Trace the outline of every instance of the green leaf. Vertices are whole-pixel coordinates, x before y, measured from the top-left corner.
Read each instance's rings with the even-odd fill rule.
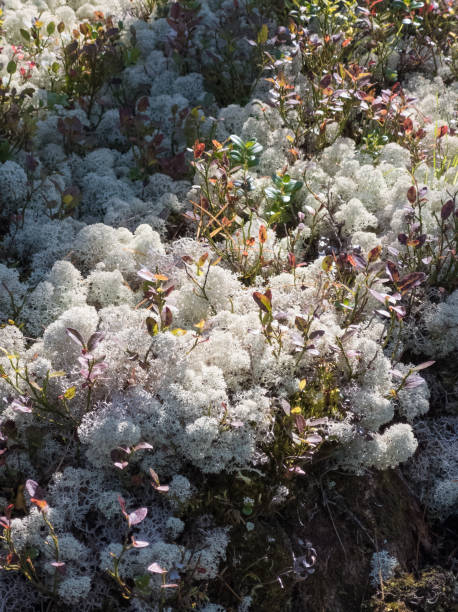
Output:
[[[30,33],[26,30],[21,28],[20,31],[21,36],[27,41],[29,42],[30,40]]]
[[[11,75],[15,73],[17,69],[17,65],[12,59],[7,65],[7,73]]]
[[[145,574],[138,576],[134,577],[134,581],[137,588],[141,590],[146,590],[149,586],[151,575],[149,574]]]
[[[265,24],[263,24],[259,32],[258,31],[257,40],[258,44],[262,44],[261,45],[266,43],[268,38],[268,26]]]
[[[237,147],[244,148],[244,144],[242,140],[239,136],[235,135],[230,135],[229,139],[234,143]]]
[[[46,29],[47,31],[47,33],[50,37],[54,32],[56,27],[54,22],[49,22]]]

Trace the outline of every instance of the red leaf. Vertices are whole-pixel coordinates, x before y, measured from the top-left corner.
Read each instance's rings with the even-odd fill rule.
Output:
[[[444,125],[445,126],[441,126],[438,130],[438,133],[437,138],[441,138],[447,134],[449,130],[448,131],[448,126]]]
[[[412,272],[404,277],[398,284],[398,288],[403,295],[408,291],[420,285],[426,278],[426,274],[422,272]]]
[[[200,158],[203,154],[205,150],[205,143],[196,140],[193,147],[194,159],[196,159]]]
[[[122,513],[127,519],[128,516],[126,510],[125,504],[125,500],[120,496],[118,496],[118,501],[120,505]]]
[[[46,511],[48,509],[48,505],[46,501],[44,500],[33,498],[31,498],[31,502],[35,504],[42,512]]]
[[[413,123],[411,118],[409,117],[408,117],[404,120],[403,125],[403,127],[405,131],[406,134],[410,134],[412,132],[413,128]]]
[[[382,249],[381,245],[378,245],[369,251],[368,258],[369,263],[375,262],[380,256]]]
[[[399,282],[400,278],[400,275],[397,267],[395,263],[389,260],[388,260],[386,264],[386,269],[387,273],[391,280],[395,283]]]
[[[415,186],[412,185],[408,190],[407,193],[407,198],[411,204],[415,203],[417,198],[417,192]]]
[[[446,220],[452,213],[454,211],[455,205],[454,200],[450,199],[442,206],[441,211],[441,219]]]
[[[267,313],[271,312],[271,302],[267,295],[261,293],[257,291],[253,293],[253,298],[260,309]]]
[[[332,80],[332,78],[331,74],[327,74],[320,80],[319,85],[319,87],[322,89],[326,89],[330,84]]]

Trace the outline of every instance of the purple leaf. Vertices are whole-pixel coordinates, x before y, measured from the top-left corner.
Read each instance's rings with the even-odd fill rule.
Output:
[[[146,507],[142,507],[129,514],[128,517],[129,526],[136,525],[142,522],[145,518],[147,514],[147,509]]]
[[[374,298],[380,302],[385,305],[386,301],[386,300],[390,301],[390,297],[388,294],[379,292],[373,289],[369,288],[369,291]]]
[[[312,426],[325,425],[328,423],[328,419],[325,417],[326,418],[311,419],[307,419],[306,422],[307,426]]]
[[[404,388],[408,389],[412,389],[422,385],[423,384],[425,384],[425,380],[419,376],[412,375],[407,378],[405,383]]]
[[[11,403],[10,407],[15,410],[24,413],[31,413],[32,411],[32,403],[30,399],[23,396],[19,397],[21,398],[16,399]]]
[[[295,466],[288,468],[288,471],[294,473],[298,475],[306,475],[306,473],[298,466]]]
[[[80,333],[76,330],[72,328],[67,328],[66,331],[68,336],[77,344],[84,348],[85,344],[83,339]]]
[[[132,451],[134,452],[140,450],[154,449],[152,448],[154,447],[150,444],[146,442],[142,442],[133,447]]]
[[[424,362],[418,365],[414,368],[413,369],[414,372],[422,370],[431,367],[434,363],[435,365],[436,361],[426,361],[428,362]]]
[[[401,318],[405,317],[406,313],[406,309],[402,306],[390,306],[390,310],[394,311],[398,316],[398,318]]]
[[[280,404],[284,412],[287,416],[290,416],[291,411],[291,407],[289,402],[284,399],[280,399]]]
[[[151,272],[146,268],[142,268],[141,270],[137,272],[137,275],[145,280],[149,281],[154,282],[155,280],[153,273]]]
[[[135,548],[144,548],[148,546],[149,546],[149,542],[143,541],[137,541],[132,535],[132,546]]]
[[[36,481],[29,479],[25,482],[25,487],[30,497],[41,497],[41,495],[36,495],[37,490],[39,489],[39,485]]]
[[[312,334],[309,335],[309,339],[312,340],[319,337],[323,336],[325,333],[325,331],[323,330],[316,330],[310,333]]]
[[[56,568],[56,570],[59,574],[64,575],[65,575],[66,571],[66,563],[64,562],[51,562],[51,565]]]
[[[306,438],[306,442],[312,445],[317,445],[321,443],[323,439],[319,434],[311,434]]]
[[[168,573],[167,572],[167,570],[163,568],[156,562],[155,562],[148,566],[147,570],[153,573],[162,574]]]
[[[453,213],[455,205],[454,200],[450,199],[442,206],[441,211],[441,220],[445,220]]]
[[[96,333],[92,334],[88,341],[87,348],[91,353],[103,339],[104,339],[105,335],[103,332],[94,332]]]

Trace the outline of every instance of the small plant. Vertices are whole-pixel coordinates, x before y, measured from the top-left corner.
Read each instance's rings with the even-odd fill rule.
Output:
[[[56,31],[56,24],[52,21],[45,26],[44,22],[40,20],[40,14],[37,18],[33,19],[31,27],[27,30],[22,28],[20,30],[21,37],[23,38],[25,49],[32,58],[38,58],[48,46],[49,46]]]
[[[112,77],[123,69],[128,59],[128,51],[121,41],[121,22],[116,28],[111,17],[102,17],[95,23],[85,22],[80,24],[79,29],[72,32],[73,41],[66,45],[62,38],[64,80],[62,88],[70,100],[78,100],[85,111],[88,118],[91,118],[94,106],[103,87]],[[66,27],[62,22],[57,25],[57,30],[61,35]]]
[[[57,128],[63,139],[64,150],[68,156],[73,152],[83,153],[84,149],[86,132],[83,125],[77,117],[66,117],[64,118],[59,118],[57,122]]]
[[[55,599],[60,580],[65,573],[66,565],[60,558],[59,541],[52,524],[47,515],[49,507],[43,496],[43,492],[37,483],[32,480],[26,480],[25,487],[31,498],[31,502],[41,511],[41,516],[49,531],[52,543],[54,560],[49,563],[54,569],[52,585],[48,584],[45,578],[39,576],[33,561],[38,556],[38,551],[29,547],[19,553],[17,552],[11,536],[11,520],[14,504],[7,505],[5,516],[0,518],[0,525],[3,529],[3,534],[0,538],[6,550],[6,554],[0,557],[0,568],[9,571],[18,571],[41,593]]]
[[[259,317],[262,332],[267,342],[272,348],[272,352],[275,358],[278,360],[281,354],[283,343],[283,336],[287,328],[282,323],[283,319],[282,316],[276,317],[272,310],[272,293],[270,289],[267,289],[264,294],[258,291],[253,293],[253,298],[259,308]]]
[[[266,197],[269,202],[269,206],[266,210],[266,214],[270,225],[277,223],[287,223],[296,217],[296,212],[293,206],[294,196],[303,186],[303,182],[293,179],[287,174],[274,174],[272,177],[273,186],[267,187],[265,190]]]
[[[95,357],[93,352],[104,337],[103,332],[96,332],[92,334],[86,344],[78,331],[72,328],[67,328],[67,334],[81,349],[81,353],[78,359],[81,366],[80,374],[83,379],[82,389],[87,389],[86,411],[89,411],[91,407],[91,400],[93,389],[107,367],[105,360],[105,356]]]
[[[81,192],[78,187],[74,185],[63,190],[57,182],[52,179],[50,181],[54,184],[60,195],[60,202],[55,200],[47,200],[45,196],[44,196],[48,210],[49,215],[51,219],[63,219],[74,214],[81,201]]]
[[[191,66],[191,59],[198,50],[192,48],[192,44],[193,34],[201,19],[198,15],[200,8],[199,3],[192,0],[185,1],[172,2],[170,8],[170,13],[167,19],[168,24],[174,31],[174,35],[169,37],[167,43],[168,51],[180,69],[181,74],[187,74]]]
[[[229,149],[228,155],[230,160],[233,162],[233,166],[241,166],[245,173],[250,168],[257,166],[259,162],[259,157],[263,150],[263,147],[255,140],[244,141],[236,135],[231,135],[229,138],[232,144]]]
[[[405,216],[406,230],[398,235],[398,240],[401,246],[398,256],[399,264],[411,273],[422,274],[422,279],[432,286],[438,285],[452,289],[456,288],[457,267],[458,225],[458,219],[456,202],[457,192],[442,205],[439,215],[435,212],[433,216],[437,224],[437,235],[428,236],[423,229],[423,209],[427,201],[427,188],[425,187],[419,190],[413,185],[407,192],[408,205]]]
[[[53,401],[49,396],[49,384],[51,379],[66,376],[64,371],[47,372],[40,386],[30,374],[27,365],[21,366],[20,356],[11,354],[0,346],[0,350],[8,357],[10,372],[0,365],[0,376],[13,391],[14,395],[10,400],[11,409],[24,413],[32,413],[37,419],[51,424],[65,430],[72,429],[77,423],[69,408],[68,401],[74,397],[75,389],[71,388],[58,398],[58,402]]]
[[[20,91],[15,87],[11,85],[12,76],[17,72],[18,63],[14,58],[9,61],[7,68],[8,80],[5,82],[0,81],[0,164],[12,158],[21,149],[29,150],[34,129],[36,110],[32,103],[32,98],[34,94],[34,89],[30,87],[26,87]]]
[[[136,18],[141,20],[147,22],[161,9],[165,7],[164,0],[130,0],[129,14]]]
[[[121,578],[120,571],[120,564],[125,554],[132,549],[140,549],[149,546],[149,542],[136,540],[131,533],[132,528],[141,523],[147,517],[147,508],[143,507],[129,513],[126,510],[125,500],[120,495],[118,499],[122,514],[125,519],[127,524],[126,533],[121,551],[118,555],[110,553],[113,559],[113,570],[107,570],[109,575],[112,577],[119,587],[123,598],[128,599],[135,595],[131,587],[129,587],[126,581]]]
[[[172,313],[170,309],[166,304],[166,298],[171,294],[174,289],[174,285],[166,287],[163,285],[170,280],[167,276],[158,273],[154,274],[145,268],[143,268],[138,272],[138,276],[144,280],[143,286],[144,298],[137,306],[138,307],[146,303],[148,304],[147,309],[151,309],[156,314],[156,318],[150,317],[147,320],[148,333],[152,336],[154,336],[169,329],[173,319]]]

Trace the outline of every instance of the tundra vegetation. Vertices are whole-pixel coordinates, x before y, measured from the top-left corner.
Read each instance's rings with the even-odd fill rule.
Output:
[[[1,0],[0,27],[0,610],[173,612],[351,611],[443,612],[454,609],[457,538],[453,527],[458,505],[458,381],[455,370],[458,351],[458,27],[454,0],[69,0]]]

